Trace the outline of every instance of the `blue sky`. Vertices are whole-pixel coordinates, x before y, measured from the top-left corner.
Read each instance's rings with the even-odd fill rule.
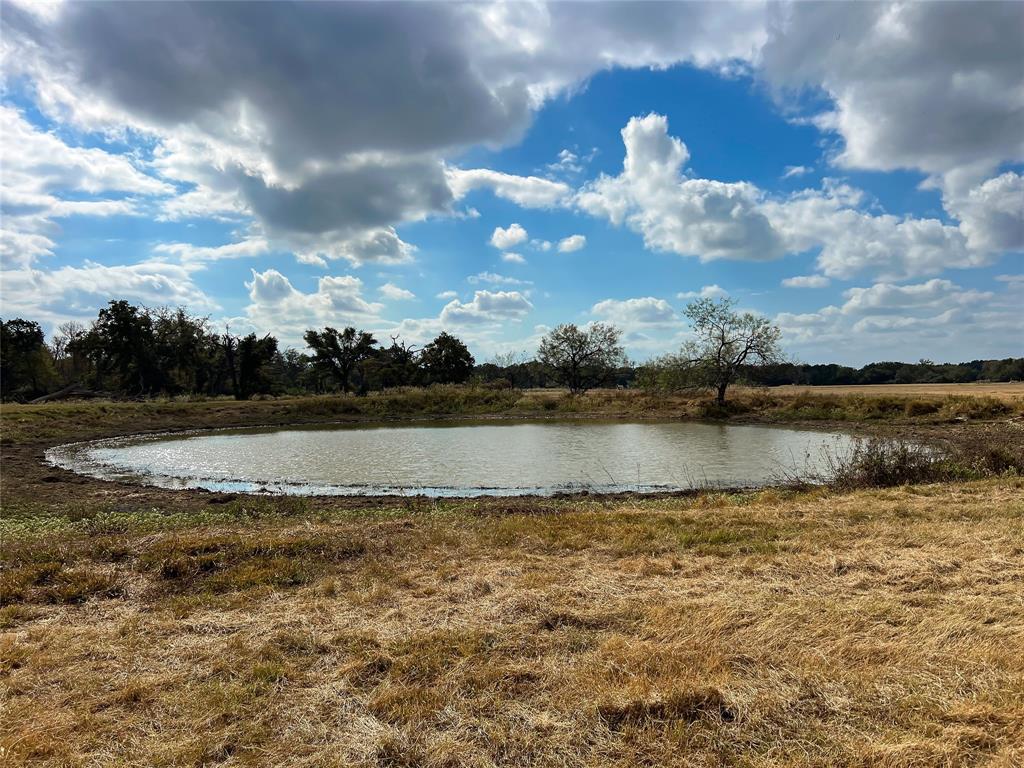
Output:
[[[423,342],[444,328],[466,339],[480,361],[500,352],[535,349],[540,335],[560,322],[611,321],[623,329],[629,353],[637,361],[674,350],[688,335],[679,310],[695,296],[725,296],[780,323],[789,355],[803,361],[860,364],[879,359],[963,359],[1020,355],[1024,235],[1024,63],[1018,5],[748,4],[549,6],[283,6],[65,5],[21,7],[4,6],[3,169],[2,314],[39,320],[49,332],[67,320],[88,321],[109,297],[150,305],[182,304],[238,331],[271,332],[297,346],[305,327],[354,325]],[[971,34],[971,26],[1006,29],[999,40]]]

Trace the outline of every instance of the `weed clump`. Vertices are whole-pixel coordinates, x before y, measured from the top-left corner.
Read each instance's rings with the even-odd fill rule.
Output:
[[[858,441],[849,452],[841,455],[830,454],[825,457],[824,478],[817,478],[840,490],[888,487],[929,483],[973,480],[1008,474],[1024,474],[1024,453],[1019,446],[997,444],[974,436],[967,438],[963,437],[931,445],[881,438]]]

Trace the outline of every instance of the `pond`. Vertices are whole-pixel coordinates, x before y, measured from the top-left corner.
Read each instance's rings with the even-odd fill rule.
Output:
[[[586,420],[530,422],[467,421],[313,426],[227,430],[128,437],[59,446],[46,453],[49,463],[104,479],[143,483],[168,488],[202,488],[207,490],[314,495],[407,494],[459,497],[486,495],[548,494],[585,490],[602,493],[633,491],[654,492],[703,487],[757,486],[776,481],[786,472],[824,470],[824,458],[847,450],[853,439],[840,434],[773,427],[658,421],[632,423]]]

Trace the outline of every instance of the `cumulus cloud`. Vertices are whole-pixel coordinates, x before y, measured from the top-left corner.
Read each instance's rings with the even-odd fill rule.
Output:
[[[514,252],[506,252],[501,254],[501,259],[506,262],[518,264],[526,264],[526,259],[522,255]]]
[[[960,221],[960,228],[970,247],[981,252],[1024,251],[1024,177],[1014,172],[1007,172],[970,189],[964,197],[949,201],[948,206]]]
[[[965,268],[990,263],[995,254],[970,250],[959,228],[937,220],[869,213],[854,207],[860,203],[860,193],[843,186],[827,187],[822,191],[805,191],[780,201],[767,201],[762,209],[791,252],[800,252],[819,247],[818,267],[826,276],[846,279],[865,272],[887,280],[935,274],[949,268]]]
[[[379,293],[383,298],[396,301],[405,300],[410,300],[415,299],[415,294],[411,291],[400,287],[390,282],[382,285],[379,289]]]
[[[578,155],[574,152],[568,149],[562,149],[558,154],[558,158],[555,162],[551,163],[546,166],[549,170],[558,173],[578,174],[582,172],[584,167]]]
[[[503,291],[493,292],[485,290],[479,290],[474,293],[473,301],[463,302],[455,299],[445,306],[440,315],[440,320],[444,325],[455,326],[487,324],[521,320],[532,310],[533,306],[526,296],[518,291]]]
[[[689,158],[689,150],[679,138],[669,136],[667,118],[653,113],[643,117],[632,117],[621,133],[626,152],[622,173],[614,177],[603,175],[583,188],[576,198],[577,206],[590,214],[607,218],[615,225],[624,223],[640,234],[648,248],[696,257],[703,261],[722,259],[761,260],[777,258],[784,253],[782,240],[759,208],[763,196],[755,186],[744,182],[732,183],[683,177],[682,171]]]
[[[716,284],[703,286],[699,291],[690,291],[680,292],[676,294],[676,298],[682,300],[702,298],[720,298],[727,297],[730,293]]]
[[[487,169],[468,169],[448,168],[447,178],[455,199],[461,199],[472,191],[478,189],[489,189],[495,196],[511,201],[524,208],[549,208],[560,204],[570,196],[571,189],[567,184],[533,176],[520,176]]]
[[[528,239],[528,233],[519,223],[513,223],[508,228],[496,227],[490,239],[490,244],[496,248],[504,250],[514,247]]]
[[[300,344],[304,330],[326,326],[341,327],[348,325],[366,326],[380,321],[380,314],[384,308],[383,304],[366,301],[362,295],[363,285],[360,279],[350,275],[320,277],[315,291],[305,292],[295,288],[289,278],[273,268],[260,272],[252,269],[252,280],[245,283],[250,302],[245,309],[245,318],[252,327],[262,332],[273,332],[287,343]]]
[[[3,257],[17,272],[4,288],[35,279],[34,261],[54,250],[60,217],[134,215],[153,212],[166,219],[215,218],[246,224],[247,242],[203,250],[172,242],[178,269],[259,249],[259,237],[273,250],[290,249],[304,262],[399,263],[411,260],[414,248],[397,235],[396,226],[434,216],[458,216],[458,201],[481,189],[528,208],[573,207],[638,232],[649,248],[703,259],[760,260],[817,250],[820,276],[846,279],[864,275],[887,284],[993,262],[1003,251],[1021,249],[1021,177],[1015,170],[996,175],[1024,157],[1024,100],[1019,63],[1024,56],[1017,6],[1009,3],[817,4],[654,4],[532,4],[109,4],[5,5],[2,65],[11,82],[22,82],[55,132],[29,127],[22,116],[5,108]],[[612,67],[665,67],[683,61],[724,73],[745,70],[773,85],[781,101],[805,86],[829,105],[809,119],[839,146],[827,160],[847,168],[920,170],[941,193],[948,219],[879,215],[847,192],[830,187],[775,199],[748,182],[696,178],[688,168],[689,150],[658,114],[635,118],[623,131],[625,158],[621,173],[597,178],[578,191],[557,180],[450,165],[470,147],[497,148],[519,140],[543,103]],[[125,155],[64,143],[65,130],[135,142],[142,151]],[[328,284],[295,299],[326,307],[336,286]],[[583,159],[569,149],[556,162],[567,173]],[[195,288],[186,268],[179,283],[187,293]],[[351,73],[373,71],[373,87]]]
[[[574,234],[559,241],[557,248],[559,252],[565,253],[578,251],[584,248],[586,244],[586,236],[579,234]]]
[[[802,275],[785,278],[781,281],[781,285],[785,287],[796,288],[823,288],[829,286],[831,281],[827,277],[820,275]]]
[[[843,293],[847,300],[840,310],[845,314],[888,313],[898,313],[925,308],[935,308],[948,309],[958,306],[977,303],[992,298],[993,293],[974,290],[965,290],[948,280],[932,279],[923,283],[901,286],[888,283],[878,283],[866,288],[852,288]]]
[[[153,249],[155,253],[175,257],[184,262],[204,262],[260,256],[265,254],[271,249],[266,239],[262,237],[250,237],[240,241],[219,246],[199,246],[187,243],[175,242],[157,244]]]
[[[203,311],[217,309],[217,304],[196,285],[189,269],[181,265],[158,261],[148,261],[130,265],[104,265],[87,261],[81,266],[65,266],[51,270],[22,269],[3,271],[0,275],[3,287],[3,307],[5,316],[22,316],[53,324],[70,319],[84,320],[94,318],[97,310],[113,297],[122,298],[148,306],[180,305]]]
[[[675,318],[675,313],[670,304],[664,300],[650,297],[622,300],[606,299],[595,304],[591,309],[592,314],[602,319],[627,328],[638,325],[661,325],[672,322]]]
[[[382,265],[397,265],[412,262],[416,250],[415,246],[402,240],[393,228],[386,227],[379,229],[366,231],[350,237],[340,239],[316,237],[291,238],[298,261],[326,266],[327,260],[343,259],[355,266],[371,263]]]
[[[447,290],[436,294],[435,298],[445,300],[456,298],[459,294],[453,290]]]
[[[839,4],[792,3],[777,9],[762,56],[762,74],[774,85],[785,90],[807,86],[823,89],[833,102],[831,108],[815,118],[820,128],[840,134],[843,143],[835,162],[848,167],[885,171],[912,168],[939,178],[944,185],[968,182],[971,187],[1002,163],[1024,160],[1024,91],[1021,87],[1021,62],[1024,58],[1019,7],[1013,3],[949,3]]]
[[[836,345],[841,345],[847,360],[854,365],[882,359],[915,360],[924,357],[946,361],[1005,356],[1013,352],[1007,342],[1019,335],[1019,306],[1024,297],[1024,284],[1009,285],[1003,291],[982,291],[964,288],[948,280],[932,279],[922,283],[908,284],[879,283],[850,289],[844,293],[845,302],[840,306],[826,306],[815,312],[778,314],[775,319],[783,331],[783,343],[794,353],[812,362],[834,361]]]
[[[897,280],[940,273],[945,269],[977,267],[993,262],[1001,252],[993,247],[1011,245],[1018,236],[1019,208],[1014,208],[1021,177],[1010,172],[979,187],[969,217],[961,227],[933,219],[875,213],[865,210],[862,192],[827,178],[821,190],[803,190],[787,197],[771,198],[750,183],[688,178],[683,172],[690,155],[683,141],[668,134],[668,122],[663,116],[652,114],[631,119],[622,132],[626,152],[622,173],[616,177],[603,176],[583,187],[576,197],[576,205],[587,212],[627,226],[641,234],[648,247],[708,261],[717,259],[762,260],[818,249],[818,267],[826,276],[847,279],[866,272],[884,280]]]
[[[489,170],[447,168],[445,158],[473,145],[499,146],[521,138],[535,111],[547,100],[610,66],[667,66],[680,60],[711,67],[738,57],[750,58],[765,38],[762,9],[744,4],[648,7],[643,14],[616,4],[575,9],[543,4],[524,6],[329,4],[121,4],[97,2],[55,4],[48,13],[10,3],[5,12],[4,69],[31,82],[40,108],[49,116],[84,130],[123,134],[127,128],[154,141],[154,161],[164,177],[192,187],[168,201],[163,212],[167,218],[253,215],[271,239],[285,243],[308,261],[323,262],[354,238],[432,214],[455,215],[450,203],[478,187],[524,206],[549,207],[567,200],[572,190],[562,182]],[[352,72],[373,72],[373,88]],[[158,36],[140,34],[139,30],[161,30]]]

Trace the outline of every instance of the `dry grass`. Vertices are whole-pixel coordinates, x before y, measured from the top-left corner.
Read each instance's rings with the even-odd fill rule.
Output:
[[[885,435],[973,436],[981,447],[1019,455],[1024,397],[1007,389],[972,398],[949,392],[846,393],[740,390],[727,414],[709,414],[700,397],[600,390],[577,399],[560,393],[443,388],[362,398],[314,398],[251,402],[59,404],[3,407],[2,513],[0,517],[0,765],[83,766],[638,766],[1016,766],[1024,763],[1024,481],[1013,472],[982,481],[842,492],[781,490],[662,499],[527,499],[460,501],[264,498],[147,489],[87,479],[40,465],[43,448],[61,442],[145,430],[457,414],[651,416],[725,415],[753,420],[857,423]]]
[[[584,501],[517,502],[504,509],[468,502],[363,511],[318,512],[245,523],[50,535],[26,533],[3,542],[6,607],[0,610],[0,761],[10,765],[615,766],[901,766],[1020,765],[1024,758],[1024,481],[1010,477],[969,484],[923,486],[849,493],[776,491],[602,504]]]
[[[821,386],[782,386],[772,389],[779,394],[796,393],[802,394],[845,395],[853,394],[866,396],[881,395],[897,395],[915,397],[972,396],[992,397],[1005,400],[1019,402],[1024,400],[1024,382],[997,382],[992,383],[914,384],[841,385]]]

